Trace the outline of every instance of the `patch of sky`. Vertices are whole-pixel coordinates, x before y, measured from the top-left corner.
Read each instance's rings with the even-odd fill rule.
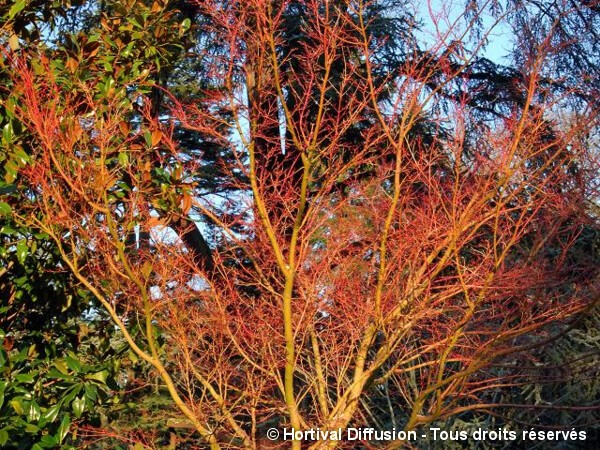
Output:
[[[512,32],[505,19],[507,15],[495,8],[496,3],[492,1],[479,3],[462,0],[431,0],[419,4],[418,8],[414,11],[417,22],[422,25],[416,35],[419,45],[423,48],[441,53],[454,45],[461,47],[453,49],[468,60],[474,56],[486,58],[495,63],[500,64],[506,63],[511,49],[514,43]]]

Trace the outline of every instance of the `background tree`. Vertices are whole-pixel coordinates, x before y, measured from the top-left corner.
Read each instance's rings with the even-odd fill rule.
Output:
[[[383,3],[266,2],[258,0],[242,4],[213,2],[105,2],[91,7],[85,34],[66,34],[57,46],[32,45],[20,52],[17,33],[8,34],[4,71],[12,84],[4,99],[10,124],[27,143],[22,151],[10,134],[6,141],[8,185],[2,212],[27,242],[38,232],[61,263],[38,255],[30,262],[59,267],[63,281],[48,284],[62,293],[70,290],[91,296],[117,326],[132,355],[148,364],[148,379],[159,379],[184,419],[177,424],[192,427],[209,447],[264,448],[264,429],[273,426],[331,429],[350,426],[413,428],[456,417],[475,421],[474,412],[496,413],[523,400],[514,389],[547,381],[539,372],[515,366],[523,357],[538,363],[545,345],[577,326],[570,321],[591,308],[596,298],[595,218],[588,205],[596,199],[595,96],[592,85],[573,77],[568,84],[548,77],[565,47],[557,44],[553,27],[519,58],[520,69],[505,68],[477,56],[483,41],[469,41],[465,36],[483,31],[475,25],[485,12],[472,4],[447,32],[440,32],[431,48],[420,48],[411,11],[385,8]],[[560,13],[553,24],[580,23],[570,17],[594,10],[586,5]],[[23,261],[23,245],[7,239],[5,255]],[[210,238],[192,222],[191,213],[210,222]],[[22,13],[38,17],[15,2],[6,24]],[[347,442],[312,442],[314,448],[344,447]],[[527,11],[506,4],[510,17],[527,17]],[[199,32],[195,45],[187,38],[189,30]],[[83,400],[66,399],[77,411]],[[389,26],[400,32],[385,40]]]
[[[0,234],[0,294],[1,302],[0,333],[3,346],[0,352],[0,369],[2,376],[0,387],[0,445],[7,448],[55,448],[71,442],[70,435],[79,423],[86,421],[99,426],[105,423],[118,398],[118,387],[114,380],[118,373],[123,352],[126,348],[114,335],[114,328],[88,292],[78,289],[69,273],[61,264],[57,249],[48,236],[13,220],[11,216],[11,204],[28,202],[34,193],[19,174],[32,160],[31,135],[14,114],[15,104],[8,94],[13,87],[10,68],[4,52],[0,68],[3,101],[0,110],[0,125],[3,131],[0,159],[2,168]],[[42,45],[42,35],[50,36],[72,23],[73,15],[66,2],[8,2],[0,8],[2,15],[0,38],[5,52],[10,48],[16,50],[23,45],[33,48]]]

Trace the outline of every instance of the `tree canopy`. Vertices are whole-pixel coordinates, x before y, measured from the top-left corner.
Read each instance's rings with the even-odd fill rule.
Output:
[[[598,218],[598,41],[595,29],[600,16],[598,2],[551,1],[431,2],[308,0],[121,0],[39,1],[9,0],[0,5],[0,126],[2,130],[0,160],[0,445],[9,448],[211,448],[426,448],[440,443],[394,436],[384,442],[367,437],[357,442],[334,435],[336,430],[371,427],[377,430],[485,429],[598,430]],[[320,430],[326,438],[284,439],[283,430]],[[508,54],[502,59],[485,55],[502,44]],[[464,439],[456,447],[496,444]],[[576,448],[584,439],[578,434],[564,445]],[[523,448],[521,434],[506,445]]]

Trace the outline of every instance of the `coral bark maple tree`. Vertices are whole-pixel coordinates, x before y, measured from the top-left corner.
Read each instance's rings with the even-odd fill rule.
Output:
[[[295,48],[285,50],[286,10],[291,4],[251,0],[241,3],[194,2],[207,19],[207,32],[226,49],[206,60],[212,77],[224,83],[199,105],[168,94],[170,114],[158,117],[140,87],[147,83],[142,74],[121,85],[89,78],[74,86],[51,63],[35,53],[9,56],[14,72],[14,113],[33,135],[34,161],[22,172],[30,190],[28,203],[12,210],[19,221],[49,235],[58,246],[64,266],[106,309],[135,353],[152,366],[183,415],[209,448],[264,448],[266,427],[333,430],[350,426],[383,426],[411,430],[467,411],[500,408],[492,393],[523,381],[516,362],[564,331],[570,320],[591,306],[597,294],[593,270],[573,253],[582,228],[594,225],[586,204],[594,199],[595,155],[589,134],[596,128],[596,110],[579,111],[567,100],[582,93],[574,89],[550,90],[544,74],[546,59],[555,51],[550,34],[510,82],[511,103],[484,123],[469,90],[477,46],[471,56],[440,39],[427,53],[414,50],[394,72],[384,72],[379,58],[381,45],[370,29],[369,3],[309,1],[294,2],[308,18],[298,26],[304,38]],[[230,198],[224,199],[196,191],[192,175],[202,169],[202,161],[186,157],[173,134],[175,125],[198,132],[235,151],[236,161],[228,166]],[[204,218],[215,232],[210,265],[198,261],[180,239],[169,237],[191,213]],[[353,447],[351,443],[333,439],[304,443],[315,449]],[[131,243],[139,229],[152,235],[150,242]],[[300,441],[280,443],[299,450]]]

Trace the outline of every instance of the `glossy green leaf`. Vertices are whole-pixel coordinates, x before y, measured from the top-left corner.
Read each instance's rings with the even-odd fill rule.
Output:
[[[11,183],[16,179],[18,172],[18,167],[14,161],[10,160],[5,164],[4,168],[6,173],[5,174],[4,178],[7,183]]]
[[[0,186],[0,195],[3,195],[15,193],[17,190],[16,186],[14,184],[10,184],[8,185]]]
[[[97,386],[92,384],[86,384],[84,392],[85,392],[85,396],[88,401],[88,406],[89,406],[93,405],[97,398]]]
[[[59,427],[58,428],[56,436],[58,439],[59,443],[62,443],[69,431],[70,425],[70,419],[69,415],[65,415],[62,420]]]
[[[55,378],[63,380],[73,380],[73,378],[71,375],[65,374],[62,373],[55,368],[51,368],[48,372],[48,376],[52,378]]]
[[[17,148],[14,152],[15,156],[18,162],[22,167],[30,162],[30,158],[25,151],[21,148]]]
[[[82,414],[85,409],[85,398],[83,397],[77,397],[73,400],[72,404],[72,408],[74,413],[77,418],[80,418]]]
[[[64,375],[68,375],[68,368],[66,363],[64,359],[59,359],[54,362],[54,365],[58,371]]]
[[[149,148],[152,147],[152,134],[150,131],[146,131],[144,134],[144,139],[146,143],[146,144]]]
[[[3,429],[1,430],[0,431],[0,446],[4,446],[8,441],[9,437],[9,433],[5,430],[7,429]]]
[[[102,371],[86,375],[84,379],[96,381],[100,383],[105,384],[109,374],[107,370]]]
[[[14,377],[16,381],[20,382],[21,383],[28,383],[26,384],[32,383],[36,380],[34,378],[31,374],[25,373],[20,373],[22,374],[18,374]]]
[[[65,359],[68,368],[76,372],[81,372],[82,368],[82,366],[80,362],[76,359],[71,356],[67,356]]]
[[[118,160],[120,165],[123,167],[127,167],[128,165],[129,160],[128,156],[126,152],[120,152],[118,156]]]
[[[35,434],[39,432],[39,427],[31,423],[29,423],[25,426],[25,430],[27,433],[34,434]]]
[[[12,212],[12,210],[9,204],[5,202],[0,202],[0,216],[9,216]]]
[[[61,404],[57,404],[49,408],[44,412],[43,417],[45,419],[49,422],[54,422],[57,418],[60,411]]]
[[[191,26],[191,20],[188,18],[187,18],[182,21],[181,26],[182,33],[184,33],[188,31]]]
[[[75,396],[79,394],[83,388],[82,384],[76,384],[69,389],[62,399],[64,403],[68,404],[69,403],[75,398]]]
[[[8,17],[9,19],[13,19],[16,15],[24,9],[26,5],[26,0],[17,0],[10,9],[8,13]]]
[[[20,241],[17,245],[16,250],[16,254],[18,261],[22,264],[24,263],[29,251],[29,248],[26,242],[27,241]]]
[[[10,401],[10,404],[14,410],[18,415],[22,415],[24,412],[23,406],[20,399],[14,399]]]
[[[30,422],[35,422],[39,420],[41,416],[41,411],[39,405],[34,401],[29,405],[29,410],[27,415]]]
[[[12,127],[10,123],[7,123],[3,128],[2,133],[2,137],[6,144],[10,143],[12,139],[13,135],[13,132]]]
[[[58,444],[58,440],[56,437],[49,435],[44,435],[38,444],[40,447],[48,449],[56,448]]]

